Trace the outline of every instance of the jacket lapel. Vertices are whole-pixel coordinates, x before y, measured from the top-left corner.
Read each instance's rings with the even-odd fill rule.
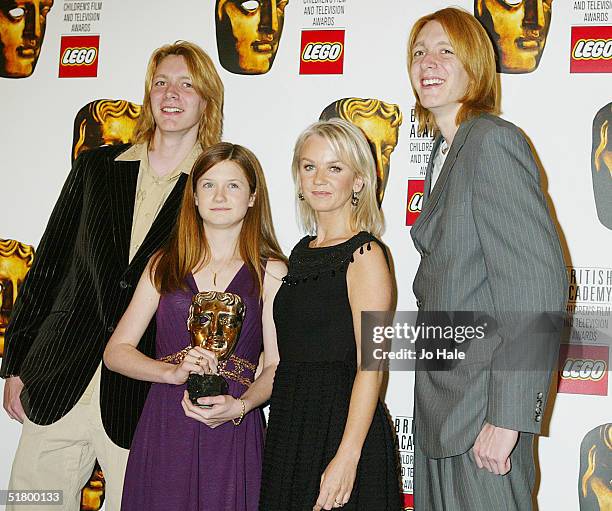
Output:
[[[429,191],[431,180],[431,175],[433,168],[433,162],[442,138],[439,134],[436,138],[428,164],[426,175],[424,199],[421,213],[415,222],[412,228],[413,232],[418,232],[427,221],[435,209],[446,185],[450,174],[460,152],[477,117],[462,123],[459,128],[454,138],[433,190]]]
[[[107,161],[109,169],[107,173],[108,179],[108,188],[110,192],[111,217],[114,241],[118,258],[122,265],[127,265],[129,256],[129,248],[134,210],[135,197],[139,168],[139,161],[114,161],[110,159]]]
[[[183,192],[188,176],[182,172],[147,234],[142,244],[134,256],[130,264],[131,265],[138,262],[142,258],[148,259],[160,248],[174,228],[182,202]]]
[[[442,141],[441,135],[437,135],[435,139],[428,163],[425,180],[424,187],[423,204],[427,201],[429,197],[431,189],[431,184],[434,160],[440,145]]]

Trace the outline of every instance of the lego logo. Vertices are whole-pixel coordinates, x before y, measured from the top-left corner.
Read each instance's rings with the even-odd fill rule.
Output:
[[[97,55],[97,49],[93,47],[85,48],[80,48],[67,48],[62,55],[61,64],[70,66],[89,65],[93,63]]]
[[[605,374],[607,369],[606,362],[602,360],[580,359],[572,359],[568,358],[565,363],[560,378],[574,380],[587,380],[598,381],[602,379]]]
[[[572,57],[577,60],[611,59],[612,59],[612,39],[603,40],[605,39],[581,39],[576,42],[572,53]]]
[[[408,210],[412,213],[416,213],[421,212],[422,208],[422,204],[423,192],[415,192],[410,199],[408,206]]]
[[[338,60],[342,54],[343,46],[341,43],[325,43],[311,42],[306,45],[302,53],[302,60],[306,62],[333,62]]]

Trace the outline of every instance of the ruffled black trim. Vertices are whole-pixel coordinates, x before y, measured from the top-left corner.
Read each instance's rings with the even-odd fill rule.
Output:
[[[294,248],[289,259],[289,272],[283,279],[284,284],[292,286],[307,282],[309,279],[316,280],[320,277],[326,277],[333,278],[340,274],[344,275],[350,263],[354,262],[354,253],[359,247],[359,253],[363,254],[365,245],[367,250],[371,251],[371,242],[377,239],[369,233],[362,231],[343,243],[327,247],[310,248],[309,244],[315,236],[305,236]]]

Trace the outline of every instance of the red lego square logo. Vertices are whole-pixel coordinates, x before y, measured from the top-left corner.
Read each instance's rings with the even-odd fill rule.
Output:
[[[579,26],[571,28],[571,44],[570,73],[612,73],[612,26]]]
[[[301,43],[300,74],[343,74],[345,30],[302,30]]]
[[[93,77],[97,77],[99,45],[99,35],[90,35],[86,36],[62,36],[60,47],[59,78]]]
[[[558,392],[563,393],[608,396],[608,377],[609,351],[607,345],[596,345],[562,344],[560,349],[559,362],[559,374]]]
[[[414,498],[413,494],[409,494],[405,493],[402,495],[403,499],[403,510],[407,511],[411,511],[414,510]]]
[[[406,226],[412,226],[420,214],[422,209],[423,196],[424,190],[424,179],[410,179],[408,182],[407,201],[406,212]]]

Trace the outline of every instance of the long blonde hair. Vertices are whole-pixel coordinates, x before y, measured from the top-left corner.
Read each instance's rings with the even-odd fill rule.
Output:
[[[140,143],[152,143],[155,130],[155,122],[151,108],[150,99],[153,78],[158,66],[163,59],[171,55],[181,56],[185,59],[188,69],[193,81],[193,85],[199,96],[207,102],[199,123],[198,132],[198,140],[201,146],[205,148],[220,141],[222,137],[224,89],[223,84],[211,59],[205,51],[194,43],[183,41],[178,41],[172,44],[164,45],[153,52],[148,64],[145,81],[145,90],[142,109],[135,131],[135,142]]]

